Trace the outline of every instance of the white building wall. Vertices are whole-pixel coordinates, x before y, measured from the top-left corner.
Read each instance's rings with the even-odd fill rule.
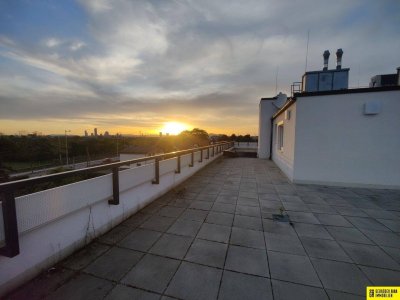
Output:
[[[296,147],[293,181],[300,183],[313,183],[348,186],[393,187],[400,188],[400,91],[385,91],[383,92],[353,93],[306,97],[298,97],[297,102]],[[381,112],[376,115],[364,115],[364,105],[368,102],[375,102],[381,105]]]
[[[285,173],[287,177],[291,180],[293,179],[293,174],[295,154],[296,114],[297,116],[296,102],[287,109],[287,111],[290,111],[290,119],[288,120],[285,112],[281,114],[274,119],[273,137],[272,154],[272,159],[281,170]],[[283,149],[281,150],[278,149],[278,135],[277,126],[282,123],[284,127],[283,144]]]
[[[175,158],[160,161],[160,184],[152,184],[155,174],[154,164],[149,164],[119,172],[120,205],[109,205],[108,201],[112,196],[112,175],[110,174],[16,198],[16,206],[18,223],[20,250],[20,254],[12,258],[0,256],[0,297],[56,263],[129,217],[142,208],[181,183],[223,154],[220,153],[206,160],[206,151],[203,151],[203,161],[199,164],[200,150],[194,154],[194,167],[188,167],[191,160],[190,154],[181,156],[181,173],[176,175],[177,159]],[[3,226],[0,226],[0,246],[4,240]],[[3,224],[2,214],[0,205],[0,224]]]
[[[259,106],[259,121],[258,144],[258,157],[263,159],[267,159],[270,155],[271,123],[271,118],[276,111],[277,110],[273,103],[275,99],[271,98],[272,99],[261,99]]]

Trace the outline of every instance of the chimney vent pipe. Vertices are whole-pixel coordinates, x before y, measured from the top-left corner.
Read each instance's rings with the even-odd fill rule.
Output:
[[[336,69],[340,70],[342,65],[342,61],[343,51],[340,47],[338,50],[337,48],[336,56],[337,60]]]
[[[325,50],[323,54],[324,62],[323,70],[328,70],[328,63],[330,54],[329,50]]]

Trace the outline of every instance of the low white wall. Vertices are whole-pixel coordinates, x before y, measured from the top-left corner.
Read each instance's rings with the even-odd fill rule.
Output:
[[[0,296],[22,284],[69,255],[95,238],[106,232],[160,196],[164,194],[188,178],[221,155],[222,153],[206,159],[207,152],[203,151],[203,162],[199,164],[200,152],[195,152],[194,167],[189,168],[190,154],[181,157],[181,174],[174,173],[178,162],[176,158],[160,161],[160,184],[151,184],[155,173],[154,164],[149,164],[119,172],[120,200],[120,205],[109,205],[108,200],[112,195],[112,178],[111,174],[40,192],[16,198],[16,206],[18,222],[20,249],[20,255],[10,258],[0,256]],[[4,234],[1,229],[0,241],[4,239]],[[2,223],[2,214],[0,214],[0,223]]]
[[[281,114],[274,119],[273,126],[273,134],[272,155],[272,159],[280,169],[284,172],[287,177],[291,180],[293,179],[294,165],[294,159],[296,135],[296,103],[293,104],[287,109],[292,112],[290,114],[290,119],[287,119],[285,113]],[[278,138],[277,125],[279,124],[283,124],[284,131],[283,138],[283,150],[278,150]]]
[[[293,182],[304,183],[314,183],[347,186],[362,186],[380,188],[400,188],[400,115],[400,90],[375,92],[342,94],[306,97],[298,97],[297,102],[296,146],[294,174]],[[364,115],[364,105],[370,102],[381,104],[381,112],[375,115]]]

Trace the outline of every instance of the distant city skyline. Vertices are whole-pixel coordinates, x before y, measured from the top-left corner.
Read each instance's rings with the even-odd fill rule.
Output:
[[[16,0],[0,2],[0,133],[15,134],[22,130],[37,131],[46,134],[61,134],[67,129],[81,136],[83,131],[92,128],[125,134],[136,134],[140,131],[158,135],[167,122],[179,122],[190,128],[201,128],[209,132],[257,135],[258,124],[258,106],[260,98],[275,96],[275,90],[290,93],[290,83],[300,80],[305,70],[307,31],[310,35],[307,70],[318,70],[322,68],[322,52],[328,48],[333,54],[338,47],[344,49],[343,66],[350,67],[350,87],[367,86],[371,77],[377,74],[393,73],[399,65],[400,41],[400,0],[379,1],[365,0],[314,1],[308,0],[300,2],[270,0],[266,1],[210,1],[110,1],[106,0],[40,1]],[[334,58],[331,57],[329,67],[334,67]]]

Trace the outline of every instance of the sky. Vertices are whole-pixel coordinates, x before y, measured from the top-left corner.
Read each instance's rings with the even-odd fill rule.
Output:
[[[290,93],[291,82],[300,81],[306,67],[307,32],[309,32],[308,71],[322,69],[322,52],[327,49],[331,51],[330,68],[335,66],[335,53],[337,48],[343,48],[343,67],[350,67],[350,87],[368,86],[370,77],[377,74],[395,73],[400,64],[400,0],[283,1],[279,0],[246,1],[184,0],[177,1],[159,0],[138,1],[126,0],[0,0],[0,132],[4,134],[38,131],[44,134],[55,134],[70,130],[72,134],[82,135],[84,130],[92,131],[95,126],[101,132],[132,134],[158,133],[166,122],[178,122],[215,133],[256,135],[258,130],[258,106],[260,98],[276,96],[276,91]]]

